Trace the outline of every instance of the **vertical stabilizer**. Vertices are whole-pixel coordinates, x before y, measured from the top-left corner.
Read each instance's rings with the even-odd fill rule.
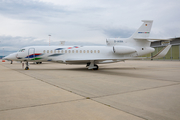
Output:
[[[153,21],[154,20],[142,20],[142,22],[144,22],[141,26],[131,37],[136,38],[144,38],[149,37],[152,25]]]

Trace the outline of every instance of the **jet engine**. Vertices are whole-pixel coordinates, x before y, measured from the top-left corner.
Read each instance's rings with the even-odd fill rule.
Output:
[[[136,49],[132,48],[133,47],[123,46],[113,46],[113,52],[116,54],[128,54],[136,52]]]

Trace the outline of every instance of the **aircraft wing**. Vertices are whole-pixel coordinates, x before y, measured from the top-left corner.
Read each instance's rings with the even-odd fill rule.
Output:
[[[147,57],[126,57],[128,58],[116,59],[111,59],[107,58],[103,59],[69,59],[64,61],[68,64],[86,64],[92,61],[96,61],[94,62],[100,64],[110,63],[119,62],[127,60],[138,60],[147,59]]]
[[[153,58],[160,58],[165,56],[168,52],[171,47],[171,45],[167,45],[167,46],[162,49],[162,50],[152,57]]]
[[[76,58],[72,59],[68,59],[64,61],[68,64],[86,64],[92,61],[95,61],[95,63],[100,63],[98,64],[105,63],[110,63],[124,61],[122,58],[122,60],[116,59],[103,58],[102,60],[102,58],[98,59],[100,58],[92,59],[85,59],[79,58]]]

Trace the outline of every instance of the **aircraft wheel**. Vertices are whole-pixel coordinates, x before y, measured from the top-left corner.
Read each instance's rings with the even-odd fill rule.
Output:
[[[90,64],[91,63],[87,63],[86,67],[88,67]]]
[[[25,70],[29,70],[29,67],[26,67]]]
[[[98,65],[93,65],[97,67],[92,69],[94,70],[98,70],[99,66],[98,68]]]

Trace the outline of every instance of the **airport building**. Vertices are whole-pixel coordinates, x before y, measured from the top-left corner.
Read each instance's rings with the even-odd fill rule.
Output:
[[[147,57],[151,57],[155,55],[160,51],[166,46],[169,44],[173,45],[172,46],[166,55],[167,56],[162,57],[164,58],[154,59],[155,60],[179,60],[180,62],[180,38],[177,38],[171,41],[170,42],[170,43],[163,41],[159,41],[153,42],[151,43],[151,47],[155,48],[155,51],[152,53],[145,56]]]

